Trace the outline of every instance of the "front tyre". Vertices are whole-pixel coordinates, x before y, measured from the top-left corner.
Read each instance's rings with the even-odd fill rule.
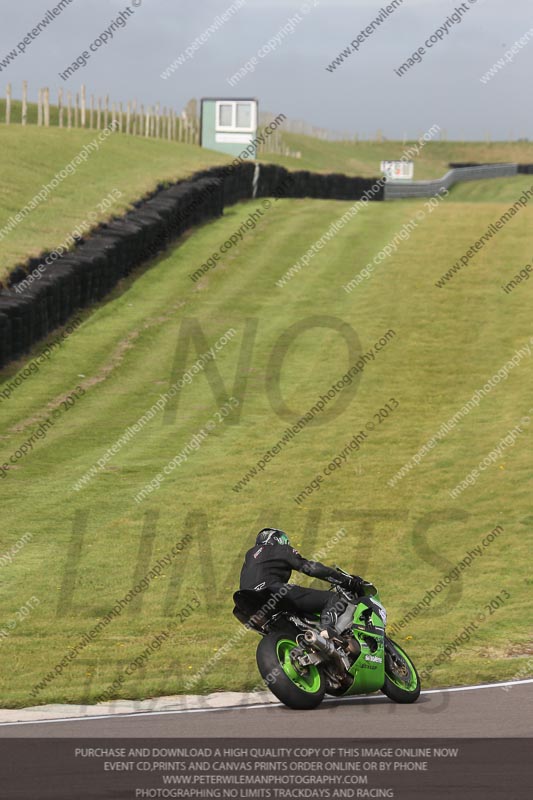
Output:
[[[325,680],[323,675],[316,665],[312,665],[302,668],[291,659],[291,651],[298,646],[295,640],[295,633],[287,631],[274,631],[263,637],[257,649],[256,657],[260,674],[267,683],[268,687],[279,700],[290,708],[298,710],[309,710],[317,707],[321,702],[325,693]]]
[[[413,703],[418,699],[421,689],[420,679],[413,663],[402,648],[390,639],[385,636],[385,682],[381,691],[393,701],[404,704]]]

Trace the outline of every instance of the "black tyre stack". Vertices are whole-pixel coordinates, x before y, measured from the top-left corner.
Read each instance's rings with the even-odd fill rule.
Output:
[[[161,185],[151,195],[136,203],[124,216],[98,226],[87,239],[81,239],[75,248],[48,266],[43,267],[47,252],[13,269],[9,276],[7,289],[0,284],[0,367],[21,356],[60,325],[64,325],[74,313],[103,299],[120,281],[140,265],[154,258],[172,242],[193,226],[221,216],[225,206],[253,198],[256,165],[250,161],[197,172],[190,179],[168,186]],[[277,197],[358,200],[377,180],[300,171],[292,172],[274,164],[261,164],[256,189],[256,197]],[[18,292],[16,286],[33,274],[40,276]],[[383,188],[373,196],[373,200],[383,200]]]
[[[42,267],[48,252],[13,270],[9,278],[10,290],[3,290],[0,296],[0,367],[24,354],[38,341],[66,322],[73,313],[103,299],[120,281],[139,265],[153,258],[186,230],[193,226],[223,215],[223,181],[215,177],[203,177],[162,189],[122,217],[97,227],[88,240],[81,240],[76,248],[48,266]],[[20,291],[16,290],[17,285],[34,272],[35,279]]]

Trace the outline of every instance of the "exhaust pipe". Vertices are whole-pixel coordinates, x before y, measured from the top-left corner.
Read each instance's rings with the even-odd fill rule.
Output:
[[[323,654],[328,657],[332,658],[337,665],[341,670],[343,672],[349,669],[350,663],[347,658],[340,653],[332,642],[326,639],[313,630],[307,630],[304,634],[304,640],[306,644],[316,651]]]
[[[304,632],[304,641],[313,648],[328,655],[336,655],[337,653],[335,647],[331,641],[327,640],[315,631],[310,629]]]

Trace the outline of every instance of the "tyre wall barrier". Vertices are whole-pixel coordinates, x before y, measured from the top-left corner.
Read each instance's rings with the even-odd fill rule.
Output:
[[[276,165],[260,164],[257,192],[258,197],[279,197],[348,200],[360,200],[368,192],[370,197],[378,202],[384,199],[383,185],[380,178],[370,178],[352,177],[341,174],[324,174],[305,171],[296,171],[290,172],[284,168]],[[369,193],[375,187],[378,182],[378,189]]]
[[[27,352],[35,343],[47,336],[79,310],[102,300],[119,282],[137,267],[158,255],[189,228],[221,216],[225,206],[257,196],[359,200],[379,179],[367,179],[334,174],[326,175],[302,171],[293,173],[278,165],[261,165],[257,175],[255,162],[242,162],[195,173],[190,179],[167,186],[160,185],[152,194],[134,203],[132,209],[123,216],[97,226],[87,238],[80,239],[74,249],[55,259],[49,266],[43,264],[52,253],[46,252],[14,268],[8,278],[8,289],[0,287],[0,368]],[[380,182],[379,188],[369,199],[383,200],[383,188]]]
[[[485,166],[487,162],[451,162],[447,165],[450,169],[463,168],[481,166]]]
[[[458,182],[497,178],[518,175],[519,164],[508,163],[510,164],[496,164],[453,168],[441,178],[436,180],[412,182],[387,182],[385,186],[384,200],[388,200],[423,197],[432,197],[444,188],[448,189]]]

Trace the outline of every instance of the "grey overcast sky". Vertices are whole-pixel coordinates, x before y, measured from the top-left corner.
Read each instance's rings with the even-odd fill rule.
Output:
[[[257,96],[261,108],[330,129],[373,138],[379,128],[387,138],[415,137],[437,122],[451,139],[484,139],[533,138],[531,83],[533,60],[533,0],[406,0],[332,73],[325,68],[378,16],[389,0],[201,0],[129,0],[130,17],[66,82],[59,77],[128,5],[126,0],[75,0],[6,65],[6,57],[60,0],[3,0],[1,4],[0,47],[0,93],[4,95],[6,82],[12,82],[14,97],[20,97],[22,79],[29,80],[30,99],[35,99],[38,86],[49,86],[55,101],[58,87],[75,92],[85,82],[89,94],[106,95],[118,102],[135,98],[141,103],[169,105],[180,111],[190,98],[206,96]],[[467,7],[461,22],[449,27],[445,37],[399,78],[395,71],[462,5]],[[160,75],[232,5],[243,6],[217,30],[207,35],[206,41],[165,80]],[[529,30],[532,37],[486,85],[479,79]],[[258,64],[232,88],[226,81],[255,56]],[[275,51],[258,58],[257,52],[278,34]]]

